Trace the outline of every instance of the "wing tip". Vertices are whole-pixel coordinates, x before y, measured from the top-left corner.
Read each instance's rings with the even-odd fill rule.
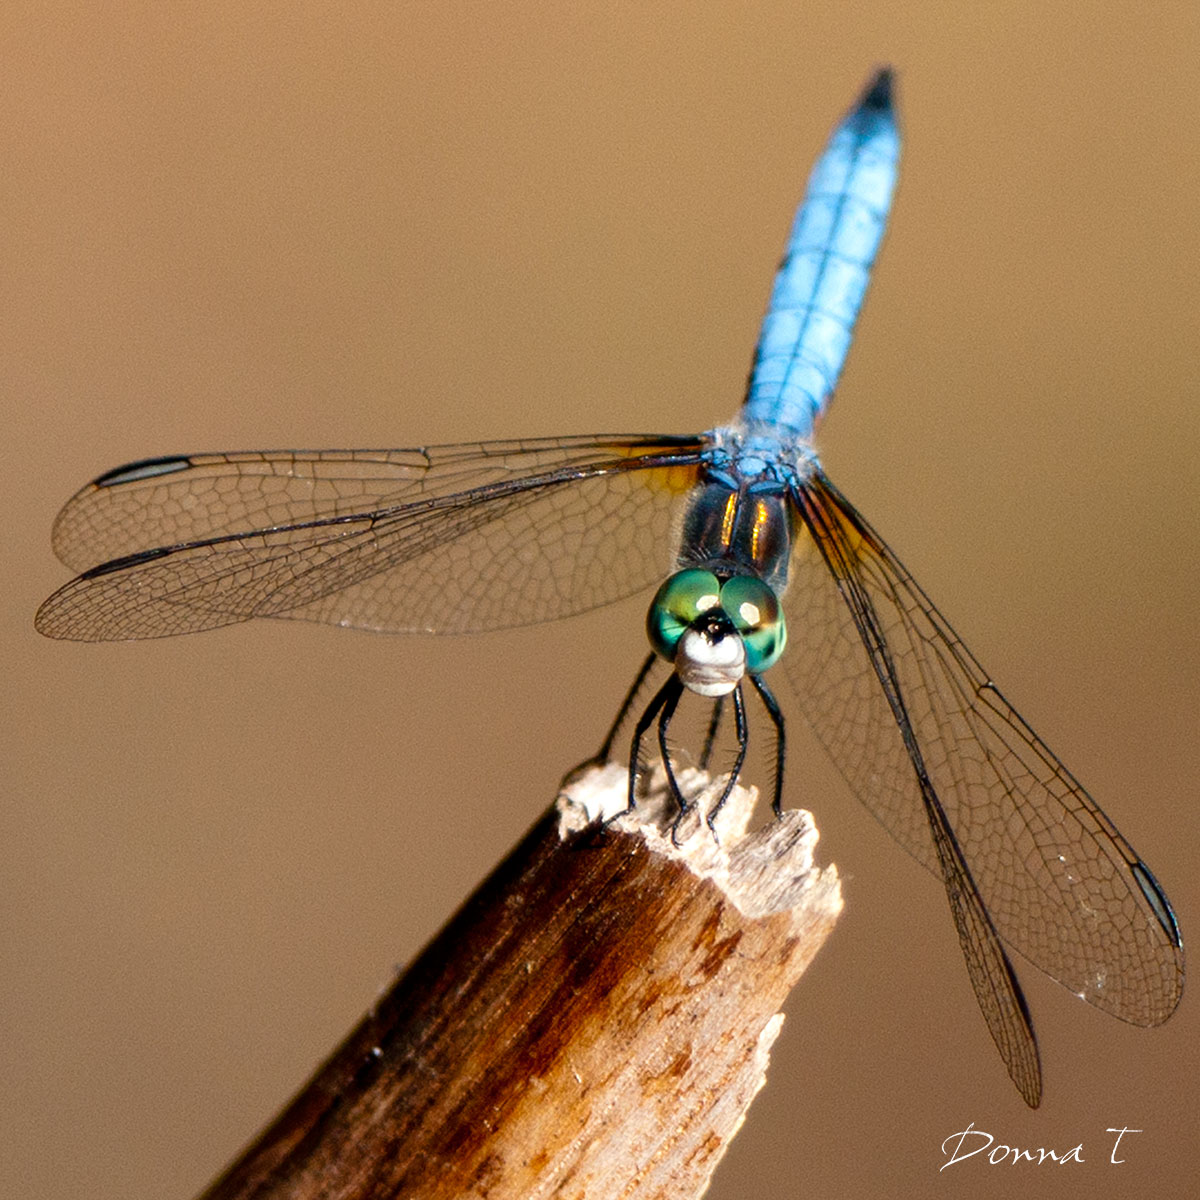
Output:
[[[190,458],[175,455],[148,458],[123,465],[105,472],[93,480],[91,486],[97,488],[112,487],[187,470],[192,464]]]

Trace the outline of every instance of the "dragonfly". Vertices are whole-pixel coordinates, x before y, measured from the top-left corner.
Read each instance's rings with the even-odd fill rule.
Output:
[[[642,744],[653,729],[681,816],[693,804],[679,784],[667,731],[685,692],[713,705],[706,754],[731,701],[738,749],[721,800],[743,770],[755,700],[775,743],[774,809],[781,812],[786,735],[782,710],[764,676],[773,667],[787,680],[801,712],[859,799],[900,845],[943,883],[976,998],[1009,1075],[1030,1107],[1042,1099],[1038,1044],[1009,948],[1101,1011],[1141,1027],[1165,1022],[1180,1000],[1184,970],[1180,928],[1164,890],[1127,840],[1007,700],[895,554],[824,473],[813,437],[836,386],[891,206],[901,150],[891,71],[883,68],[834,130],[813,170],[776,276],[740,413],[730,424],[693,435],[594,435],[379,450],[261,451],[158,457],[111,469],[77,492],[55,520],[53,549],[79,575],[42,604],[35,625],[46,636],[87,641],[153,638],[203,631],[268,616],[383,631],[457,633],[520,626],[577,614],[656,586],[646,621],[651,649],[599,757],[612,758],[616,733],[655,664],[668,675],[636,720],[628,761],[630,805],[636,801],[646,770]]]

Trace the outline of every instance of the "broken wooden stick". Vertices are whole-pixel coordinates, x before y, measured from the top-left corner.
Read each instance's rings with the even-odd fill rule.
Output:
[[[676,808],[661,782],[635,813],[599,824],[624,805],[628,773],[611,765],[586,770],[393,985],[282,1114],[204,1195],[203,1200],[425,1200],[647,1197],[688,1199],[700,1196],[765,1077],[769,1050],[783,1022],[780,1005],[833,926],[842,903],[836,869],[811,863],[817,833],[807,813],[792,811],[747,834],[755,792],[736,787],[711,833],[693,813],[672,840]],[[699,806],[719,793],[700,772],[684,773],[688,795],[707,785]]]

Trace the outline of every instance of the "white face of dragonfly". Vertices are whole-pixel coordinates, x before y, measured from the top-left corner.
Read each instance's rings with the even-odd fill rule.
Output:
[[[676,646],[674,666],[683,684],[700,696],[715,697],[731,693],[745,674],[747,657],[744,644],[728,620],[719,615],[711,622],[702,617],[697,623],[685,630]]]
[[[708,698],[732,693],[746,673],[757,675],[777,661],[786,645],[786,628],[778,598],[768,585],[753,575],[734,575],[723,582],[711,571],[691,568],[675,573],[661,586],[647,613],[647,633],[658,655],[673,663],[680,679],[689,689]]]

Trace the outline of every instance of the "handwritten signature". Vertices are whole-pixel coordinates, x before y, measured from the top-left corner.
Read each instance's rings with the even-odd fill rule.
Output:
[[[1047,1148],[1025,1149],[999,1142],[990,1133],[976,1129],[971,1121],[966,1129],[950,1135],[942,1142],[942,1154],[949,1155],[938,1171],[980,1155],[986,1155],[985,1160],[989,1165],[1030,1163],[1037,1165],[1065,1165],[1084,1162],[1082,1142],[1065,1151]],[[1144,1130],[1123,1127],[1106,1129],[1106,1133],[1115,1134],[1109,1154],[1109,1163],[1116,1165],[1126,1161],[1117,1156],[1122,1138],[1127,1134],[1140,1133]]]

